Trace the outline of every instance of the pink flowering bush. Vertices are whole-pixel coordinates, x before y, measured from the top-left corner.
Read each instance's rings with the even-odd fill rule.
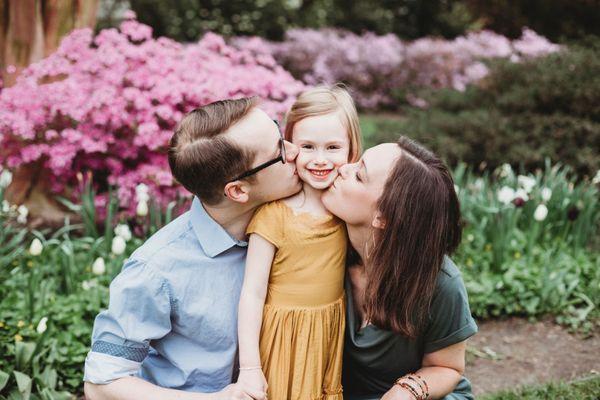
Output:
[[[102,193],[110,184],[118,187],[120,204],[135,211],[135,187],[142,182],[148,185],[153,198],[163,205],[178,194],[180,187],[174,184],[168,165],[165,150],[176,124],[185,113],[197,107],[219,99],[248,96],[258,96],[263,99],[262,108],[275,117],[281,117],[304,86],[276,63],[272,56],[229,46],[216,34],[207,34],[198,43],[186,45],[165,38],[153,39],[151,28],[129,18],[116,29],[102,30],[96,37],[90,29],[75,30],[65,38],[56,52],[45,59],[30,66],[20,75],[16,84],[0,91],[0,163],[12,170],[23,164],[37,162],[47,172],[51,193],[64,194],[77,187],[76,174],[81,171],[93,171],[95,181]],[[106,200],[106,194],[101,193],[96,200],[101,207]]]
[[[287,32],[285,41],[281,43],[265,41],[259,38],[236,38],[233,42],[236,46],[253,50],[259,54],[272,54],[282,65],[305,83],[311,85],[322,83],[346,82],[352,87],[355,100],[363,108],[373,108],[390,102],[389,88],[397,85],[398,71],[404,60],[404,46],[398,37],[392,34],[381,36],[368,32],[360,36],[348,31],[333,29],[314,30],[310,29],[292,29]]]
[[[279,63],[307,84],[342,81],[347,83],[353,88],[356,101],[363,108],[374,108],[394,105],[394,91],[408,91],[407,100],[417,106],[427,106],[421,99],[411,96],[410,89],[415,87],[452,88],[462,91],[469,84],[480,80],[488,74],[488,69],[484,61],[490,59],[507,58],[514,62],[529,58],[541,56],[558,51],[559,47],[528,29],[524,30],[521,38],[513,41],[490,31],[475,32],[450,40],[428,37],[409,42],[403,42],[393,35],[378,36],[372,33],[358,35],[347,31],[330,29],[315,30],[307,29],[293,29],[288,31],[284,43],[269,42],[256,38],[238,38],[232,43],[241,48],[251,49],[257,54],[272,54]]]

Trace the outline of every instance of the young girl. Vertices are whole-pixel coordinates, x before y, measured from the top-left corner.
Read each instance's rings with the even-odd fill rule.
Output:
[[[238,381],[267,392],[269,400],[342,400],[341,374],[345,319],[344,291],[343,287],[347,238],[345,225],[326,211],[321,201],[321,193],[334,183],[340,166],[359,159],[361,151],[360,129],[356,110],[352,99],[346,90],[340,86],[314,88],[300,95],[288,114],[285,138],[295,144],[299,151],[296,161],[297,173],[303,182],[303,189],[292,197],[264,205],[257,211],[247,229],[250,236],[245,275],[239,309],[240,375]]]

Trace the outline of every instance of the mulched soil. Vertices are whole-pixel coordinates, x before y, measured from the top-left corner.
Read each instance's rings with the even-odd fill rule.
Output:
[[[595,332],[590,336],[586,337],[569,333],[566,328],[557,325],[550,320],[532,322],[518,318],[479,322],[479,332],[468,341],[466,376],[472,381],[475,396],[515,388],[524,385],[534,385],[556,381],[569,381],[582,376],[600,373],[600,332]]]

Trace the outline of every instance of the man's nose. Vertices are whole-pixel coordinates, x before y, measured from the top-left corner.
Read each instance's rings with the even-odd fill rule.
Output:
[[[284,144],[286,151],[286,161],[291,163],[295,160],[298,154],[298,147],[292,143],[288,141],[285,141]]]

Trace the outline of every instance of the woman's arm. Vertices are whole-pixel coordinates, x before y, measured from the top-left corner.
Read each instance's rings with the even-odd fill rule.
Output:
[[[431,353],[423,355],[422,368],[415,373],[425,380],[428,386],[430,395],[428,399],[441,399],[453,391],[459,383],[465,368],[466,340]],[[406,389],[402,388],[395,384],[382,398],[382,400],[415,400],[415,397]]]
[[[249,240],[249,246],[246,263],[245,275],[239,305],[238,326],[240,373],[238,382],[243,381],[250,384],[260,385],[266,392],[266,381],[260,368],[261,364],[259,348],[259,341],[263,310],[271,267],[275,253],[275,246],[258,234],[251,234]],[[246,370],[244,368],[257,368]]]

